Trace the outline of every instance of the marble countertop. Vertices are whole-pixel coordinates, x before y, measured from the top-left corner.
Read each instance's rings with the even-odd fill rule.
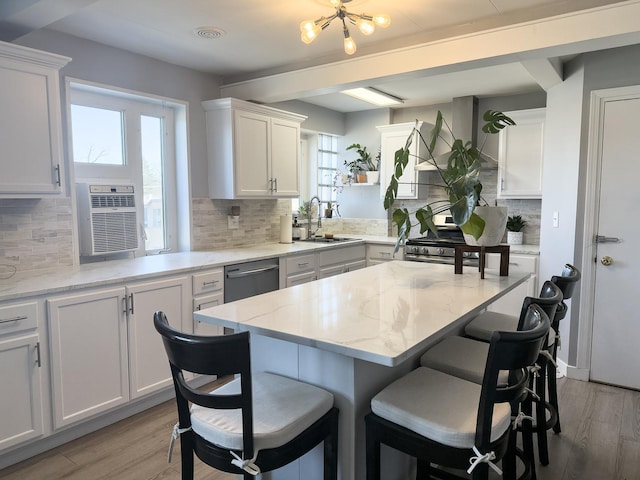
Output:
[[[476,269],[465,269],[463,274],[455,275],[451,265],[426,264],[418,262],[391,261],[367,268],[206,309],[193,313],[196,319],[203,321],[313,347],[388,366],[397,365],[457,328],[498,298],[529,278],[529,273],[512,269],[509,276],[501,277],[494,271],[486,271],[483,281]]]
[[[47,295],[91,287],[134,281],[161,275],[189,273],[236,263],[297,254],[297,253],[365,243],[364,236],[356,235],[348,235],[354,240],[335,243],[321,243],[298,241],[289,244],[273,243],[204,252],[185,252],[156,255],[128,259],[86,264],[52,270],[31,272],[15,275],[10,278],[0,280],[0,301],[13,300],[36,295]],[[395,242],[389,236],[388,243]],[[384,237],[375,237],[379,242]]]

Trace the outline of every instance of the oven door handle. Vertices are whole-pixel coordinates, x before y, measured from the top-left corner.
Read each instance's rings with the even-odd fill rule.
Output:
[[[279,265],[274,265],[253,269],[247,270],[243,270],[228,272],[226,276],[229,279],[240,278],[257,274],[270,271],[279,269]]]

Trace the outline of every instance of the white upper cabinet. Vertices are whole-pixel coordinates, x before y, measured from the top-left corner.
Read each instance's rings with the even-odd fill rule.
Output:
[[[209,160],[209,197],[218,199],[295,197],[299,196],[300,172],[300,125],[307,117],[231,98],[224,98],[202,102],[206,111],[207,131],[207,144]]]
[[[542,190],[543,146],[545,115],[545,108],[506,112],[517,124],[500,130],[499,139],[498,194],[498,198],[541,198]]]
[[[382,198],[385,194],[394,168],[395,152],[405,146],[407,139],[416,125],[427,141],[430,130],[433,126],[424,122],[410,122],[380,126],[376,127],[381,133],[380,187]],[[408,163],[399,181],[396,199],[411,199],[424,198],[426,194],[426,186],[418,184],[420,172],[415,169],[419,157],[423,159],[428,157],[424,152],[425,148],[416,131],[411,144]]]
[[[2,175],[0,177],[0,198],[35,198],[62,194],[63,165],[59,76],[59,69],[69,62],[69,58],[11,44],[0,42],[0,105],[2,105],[2,122],[0,133]]]

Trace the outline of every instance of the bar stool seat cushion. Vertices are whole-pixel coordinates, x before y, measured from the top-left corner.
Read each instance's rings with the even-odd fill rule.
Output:
[[[494,331],[516,331],[519,319],[518,316],[489,311],[485,311],[469,322],[465,327],[465,335],[482,341],[489,342]],[[548,340],[548,345],[554,345],[556,334],[554,330],[550,329]]]
[[[511,315],[490,311],[486,311],[473,318],[465,327],[465,335],[487,342],[489,342],[494,331],[516,331],[518,325],[519,317],[515,315]]]
[[[445,338],[422,355],[420,359],[421,365],[464,379],[477,384],[482,384],[489,348],[489,344],[481,341],[459,336],[450,336]],[[508,371],[500,371],[498,375],[498,385],[505,385],[508,381]]]
[[[371,408],[373,413],[389,421],[402,426],[439,443],[457,448],[472,448],[475,440],[481,385],[426,367],[419,367],[389,385],[372,399]],[[508,403],[501,403],[494,406],[492,424],[491,441],[495,441],[503,435],[510,426],[510,407]]]
[[[292,440],[318,420],[333,407],[334,399],[331,393],[321,388],[278,375],[263,372],[252,374],[253,403],[254,447],[256,451],[281,446]],[[242,424],[241,411],[237,409],[228,410],[206,408],[194,404],[191,409],[191,418],[193,431],[210,442],[229,449],[242,450]],[[215,390],[216,394],[240,394],[240,381],[236,379]]]

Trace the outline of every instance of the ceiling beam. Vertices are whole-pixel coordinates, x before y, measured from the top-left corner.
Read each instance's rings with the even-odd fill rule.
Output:
[[[556,57],[551,59],[544,58],[527,60],[521,62],[522,65],[543,89],[546,91],[556,85],[560,84],[564,80],[563,73],[563,66],[561,60]]]
[[[454,72],[478,67],[561,56],[640,43],[640,33],[637,20],[640,16],[640,0],[629,0],[604,6],[463,35],[307,68],[225,85],[221,86],[221,96],[270,103],[335,92],[359,84],[377,82],[400,75],[412,74],[429,75]],[[552,65],[538,66],[538,70],[546,70],[545,76],[536,77],[546,84],[550,82]]]
[[[4,41],[11,42],[33,31],[47,26],[88,6],[99,0],[8,0],[6,4],[0,10],[0,40]]]

